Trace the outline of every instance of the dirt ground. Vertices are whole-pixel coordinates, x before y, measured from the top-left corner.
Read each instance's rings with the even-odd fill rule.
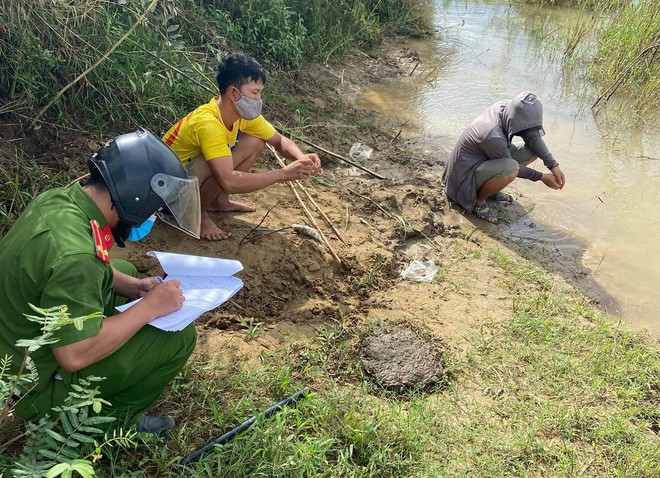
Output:
[[[157,275],[163,273],[156,259],[145,256],[148,251],[158,250],[240,260],[245,269],[238,274],[246,285],[229,303],[198,318],[199,352],[222,362],[250,366],[262,351],[278,347],[288,337],[300,339],[312,336],[319,325],[347,314],[359,321],[374,317],[388,323],[412,322],[445,341],[458,344],[485,323],[509,317],[514,299],[501,284],[502,272],[488,257],[489,248],[522,250],[507,239],[506,226],[500,229],[451,209],[444,198],[440,180],[443,162],[452,145],[431,146],[422,139],[400,137],[400,127],[366,112],[376,126],[369,129],[353,127],[335,113],[341,108],[347,116],[366,116],[354,108],[353,101],[372,81],[410,73],[419,59],[414,51],[394,49],[382,54],[359,54],[340,66],[331,65],[295,74],[300,85],[309,78],[321,76],[328,87],[325,96],[311,95],[299,89],[291,93],[300,95],[319,115],[310,121],[321,125],[307,135],[311,142],[346,157],[352,144],[357,141],[375,148],[370,159],[361,164],[387,179],[379,179],[305,144],[302,149],[319,153],[325,167],[324,185],[309,179],[302,185],[339,232],[341,239],[327,225],[301,189],[297,189],[340,261],[333,258],[327,245],[293,231],[291,224],[311,224],[289,184],[278,184],[244,198],[257,204],[257,212],[245,214],[211,214],[222,228],[233,233],[228,241],[212,242],[196,240],[159,222],[148,237],[123,249],[113,248],[110,256],[130,259],[142,274]],[[81,163],[102,144],[100,138],[77,136],[37,155],[37,161],[65,169],[78,159]],[[531,252],[532,258],[556,271],[598,298],[587,271],[574,256],[558,260],[544,251]],[[414,259],[434,261],[438,268],[437,280],[427,284],[408,282],[398,275]],[[508,216],[523,216],[534,205],[519,194],[518,201],[505,209]],[[256,169],[271,167],[277,163],[265,152]],[[286,116],[277,112],[265,116],[275,124],[287,124]],[[29,151],[29,144],[15,143],[10,146]]]

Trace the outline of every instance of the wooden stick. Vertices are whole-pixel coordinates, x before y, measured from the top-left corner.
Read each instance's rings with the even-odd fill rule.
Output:
[[[296,180],[296,183],[302,190],[328,225],[333,231],[339,240],[345,245],[348,245],[344,239],[341,234],[334,225],[329,218],[324,212],[318,205],[313,198],[309,193],[306,187],[300,182]]]
[[[109,57],[131,34],[144,19],[152,8],[157,4],[158,0],[153,0],[136,21],[122,37],[97,61],[59,91],[53,99],[37,113],[32,122],[32,126],[33,128],[37,121],[69,88],[70,88],[83,78]]]
[[[366,172],[375,177],[379,179],[386,179],[385,177],[359,164],[340,155],[315,144],[304,139],[296,135],[292,132],[282,128],[277,128],[281,133],[285,133],[293,137],[295,137],[300,141],[314,148],[327,154],[351,165],[361,170]]]
[[[314,226],[319,232],[321,236],[324,243],[325,243],[334,259],[341,264],[341,260],[335,252],[320,228],[318,224],[311,214],[309,210],[298,193],[293,183],[289,182],[290,186],[291,187],[299,202],[306,214]]]
[[[294,182],[289,181],[288,183],[295,195],[304,211],[311,222],[318,231],[324,243],[325,243],[334,259],[341,265],[341,260],[332,247],[323,233],[318,224],[305,204],[299,194],[295,186]],[[267,145],[281,166],[283,167],[284,163],[275,150],[271,145]]]
[[[341,234],[334,225],[328,216],[324,212],[309,193],[306,187],[300,181],[296,180],[295,184],[300,187],[305,194],[328,225],[333,231],[337,237],[344,245],[348,245]],[[279,157],[274,149],[269,144],[269,148],[276,158],[281,167],[284,167],[285,165],[284,161]]]

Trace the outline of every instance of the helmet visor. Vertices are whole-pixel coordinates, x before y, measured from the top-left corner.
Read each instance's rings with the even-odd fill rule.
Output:
[[[198,181],[196,177],[188,178],[184,179],[162,173],[156,173],[151,180],[151,186],[154,191],[165,203],[164,207],[158,214],[161,220],[181,230],[194,237],[199,239],[201,219],[200,199]]]

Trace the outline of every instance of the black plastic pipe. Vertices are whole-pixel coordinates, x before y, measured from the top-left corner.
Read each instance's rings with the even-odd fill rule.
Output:
[[[302,398],[304,398],[308,392],[308,388],[306,387],[291,396],[268,408],[264,411],[250,418],[238,426],[194,451],[184,458],[180,463],[181,467],[194,463],[204,454],[212,449],[216,446],[225,444],[252,426],[258,419],[267,419],[281,410],[286,406],[293,405]]]

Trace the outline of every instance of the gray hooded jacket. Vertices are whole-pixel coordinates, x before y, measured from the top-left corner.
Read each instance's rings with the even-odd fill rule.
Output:
[[[511,158],[509,147],[513,136],[524,132],[521,136],[529,150],[544,161],[543,162],[550,170],[558,165],[542,139],[542,104],[533,93],[523,92],[510,101],[503,101],[493,104],[475,119],[461,135],[451,153],[443,175],[443,180],[448,198],[458,203],[468,212],[472,212],[475,206],[477,193],[476,180],[476,169],[483,161],[504,158]],[[542,173],[521,165],[517,176],[535,181],[541,178]]]

